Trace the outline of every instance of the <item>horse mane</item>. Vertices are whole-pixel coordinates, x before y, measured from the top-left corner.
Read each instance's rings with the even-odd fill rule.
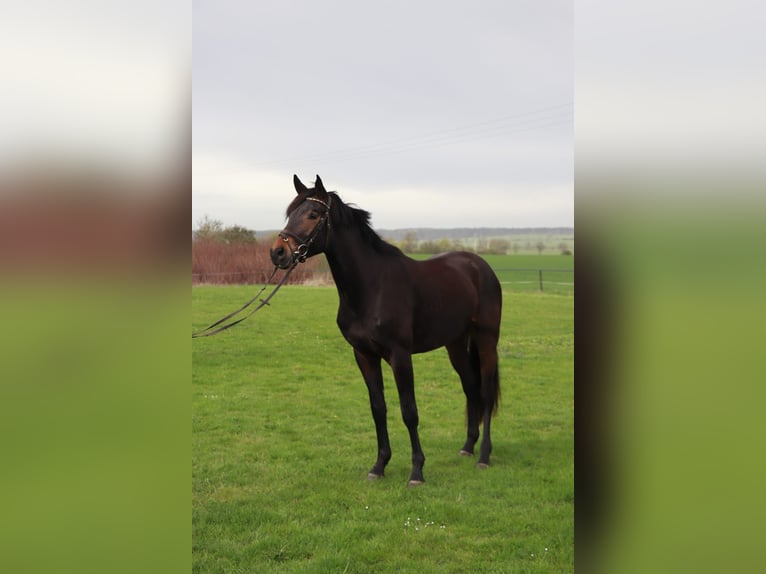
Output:
[[[336,192],[327,192],[332,199],[331,218],[331,225],[337,228],[355,228],[359,231],[363,241],[381,254],[404,256],[400,249],[384,240],[370,225],[370,213],[351,204],[345,204]],[[295,209],[308,197],[314,195],[311,188],[308,193],[299,193],[286,209],[287,216]]]
[[[374,230],[370,224],[370,212],[359,208],[352,204],[344,203],[342,199],[334,192],[330,192],[332,199],[331,221],[334,226],[350,228],[354,227],[358,229],[363,241],[379,253],[390,255],[404,255],[399,248],[387,242]]]

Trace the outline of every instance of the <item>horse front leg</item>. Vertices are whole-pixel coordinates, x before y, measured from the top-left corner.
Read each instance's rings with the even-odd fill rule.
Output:
[[[420,442],[418,432],[419,417],[415,398],[414,385],[414,377],[411,356],[410,352],[400,351],[392,353],[390,362],[398,390],[401,411],[403,420],[409,432],[412,450],[412,469],[408,486],[416,486],[424,483],[423,470],[425,459]]]
[[[381,367],[381,358],[376,355],[365,353],[356,349],[354,351],[357,364],[365,381],[368,390],[372,415],[375,423],[378,449],[377,461],[368,474],[368,479],[376,479],[384,476],[384,470],[391,457],[391,451],[387,429],[387,410],[384,395]]]

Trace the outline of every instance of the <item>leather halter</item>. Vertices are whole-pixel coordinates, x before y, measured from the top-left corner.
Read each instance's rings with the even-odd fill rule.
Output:
[[[307,196],[306,201],[312,201],[320,204],[325,207],[324,213],[320,216],[319,220],[312,231],[305,240],[284,229],[278,233],[279,236],[287,245],[291,253],[291,258],[293,262],[301,263],[305,262],[308,257],[308,252],[310,247],[316,239],[326,223],[328,230],[332,227],[329,219],[332,197],[328,195],[328,201],[327,203],[317,198]],[[289,242],[291,237],[298,246],[293,250]]]

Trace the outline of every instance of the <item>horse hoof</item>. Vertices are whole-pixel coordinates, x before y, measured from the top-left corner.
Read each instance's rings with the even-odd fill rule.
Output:
[[[408,485],[407,483],[408,488],[415,487],[419,486],[424,484],[424,481],[414,480],[409,480]]]
[[[461,449],[459,453],[461,455],[459,456],[468,457],[472,457],[474,453]]]
[[[383,477],[383,475],[379,475],[371,472],[369,474],[368,472],[367,479],[370,480],[376,480]]]
[[[479,462],[477,466],[478,466],[478,468],[483,470],[489,468],[489,464],[487,463]]]

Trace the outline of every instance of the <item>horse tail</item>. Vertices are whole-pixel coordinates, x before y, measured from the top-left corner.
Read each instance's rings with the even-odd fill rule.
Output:
[[[499,373],[499,369],[496,364],[495,367],[490,378],[489,384],[490,386],[490,394],[493,398],[493,405],[491,415],[493,417],[497,415],[501,397],[500,382]]]
[[[488,400],[492,400],[492,409],[491,416],[496,416],[498,409],[501,396],[499,374],[497,360],[495,360],[489,377],[484,380],[482,376],[481,360],[478,346],[475,338],[471,337],[469,341],[469,357],[471,368],[475,376],[475,379],[480,386],[482,401],[484,404]],[[485,410],[483,407],[480,420],[483,420]]]

